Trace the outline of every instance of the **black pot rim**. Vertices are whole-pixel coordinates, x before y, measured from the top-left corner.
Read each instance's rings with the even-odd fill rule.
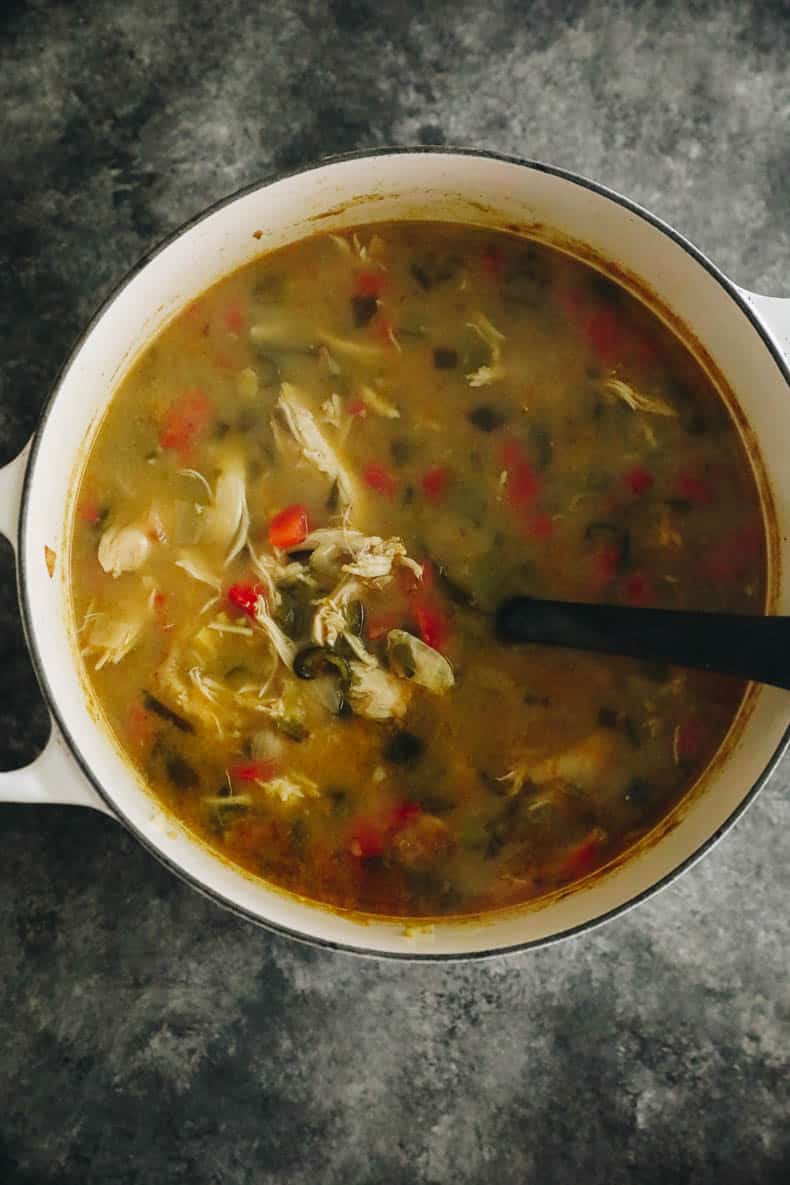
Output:
[[[272,933],[283,935],[310,946],[371,958],[421,963],[444,963],[477,961],[544,948],[592,930],[636,907],[668,886],[705,856],[740,819],[769,779],[790,743],[790,725],[758,778],[724,823],[700,846],[671,871],[634,897],[591,919],[556,933],[505,947],[455,953],[391,952],[329,940],[293,929],[259,915],[213,889],[169,858],[122,812],[86,762],[59,709],[34,635],[23,546],[18,546],[17,583],[24,632],[34,670],[49,710],[78,766],[115,818],[168,870],[192,888],[233,913]],[[525,158],[477,148],[421,145],[384,147],[332,155],[306,165],[257,180],[212,203],[155,244],[114,286],[77,338],[51,386],[32,439],[23,484],[18,532],[20,544],[26,530],[30,485],[40,444],[55,400],[77,354],[102,317],[136,275],[175,240],[220,209],[246,195],[322,167],[348,161],[395,155],[467,156],[494,160],[560,178],[602,196],[639,217],[679,246],[711,276],[747,317],[775,362],[786,383],[790,386],[790,370],[761,322],[736,285],[700,250],[670,225],[630,199],[605,186],[566,169]]]

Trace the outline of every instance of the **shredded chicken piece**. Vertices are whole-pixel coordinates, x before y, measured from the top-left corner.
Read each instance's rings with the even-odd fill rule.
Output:
[[[256,604],[255,613],[253,619],[268,638],[281,660],[287,668],[292,669],[297,649],[296,646],[277,624],[270,613],[264,597],[258,596]]]
[[[284,806],[292,806],[305,797],[318,797],[318,785],[304,775],[293,773],[287,776],[283,775],[272,778],[265,782],[258,783],[270,797],[278,799]]]
[[[193,666],[188,673],[188,678],[199,694],[203,696],[211,703],[216,703],[220,692],[223,690],[220,684],[203,675],[199,668]],[[213,723],[220,737],[224,735],[224,729],[219,715],[203,705],[197,713],[192,705],[187,701],[180,704],[185,712],[189,712],[190,706],[192,706],[192,713]]]
[[[678,412],[664,400],[655,396],[649,396],[637,391],[630,385],[619,379],[611,378],[604,383],[604,390],[610,392],[622,400],[633,410],[649,414],[673,417],[677,416]]]
[[[201,801],[207,805],[222,811],[245,809],[251,807],[253,804],[252,796],[248,794],[235,794],[228,796],[204,796]]]
[[[501,343],[506,340],[504,335],[498,330],[482,312],[478,312],[467,324],[481,339],[488,346],[491,355],[489,364],[481,367],[465,376],[470,386],[475,388],[488,385],[505,377],[506,371],[501,362]]]
[[[140,638],[145,622],[145,613],[141,610],[130,612],[124,617],[111,618],[105,613],[96,614],[93,618],[88,640],[82,651],[86,654],[98,654],[95,669],[100,670],[108,663],[116,666],[132,650]]]
[[[181,549],[174,565],[184,571],[193,579],[218,590],[221,586],[221,578],[212,568],[196,548]]]
[[[278,586],[290,586],[297,583],[314,585],[314,581],[305,567],[297,562],[285,563],[274,556],[256,553],[251,543],[248,541],[247,548],[251,558],[253,567],[264,588],[269,609],[273,611],[280,607],[282,599]]]
[[[257,396],[259,385],[259,380],[256,371],[251,367],[247,367],[238,372],[236,379],[236,386],[237,392],[244,400],[252,400]]]
[[[321,405],[322,416],[324,421],[337,429],[341,428],[343,421],[343,406],[341,398],[339,394],[333,393]]]
[[[401,718],[407,710],[411,695],[410,685],[375,665],[353,661],[350,663],[351,679],[349,698],[355,713],[370,719],[381,720],[393,718]]]
[[[400,413],[397,407],[386,399],[371,386],[365,385],[359,389],[359,395],[363,403],[372,411],[383,418],[392,419],[400,418]]]
[[[328,349],[324,345],[318,346],[318,354],[325,362],[328,372],[334,377],[339,376],[343,371]]]
[[[203,474],[196,470],[191,468],[182,468],[177,471],[179,475],[192,478],[200,482],[204,488],[210,501],[212,498],[212,492],[210,484]]]
[[[357,580],[347,576],[331,593],[315,602],[315,612],[312,624],[312,637],[317,644],[324,646],[334,646],[340,636],[347,636],[347,622],[345,614],[350,602],[359,598],[364,589]]]
[[[591,786],[616,762],[620,742],[616,733],[611,730],[597,729],[572,746],[535,763],[514,771],[507,777],[512,777],[518,772],[523,779],[539,784],[555,779],[563,779],[583,788]]]
[[[307,461],[331,480],[336,482],[341,502],[349,505],[353,498],[353,481],[340,462],[335,452],[326,440],[317,425],[314,416],[300,400],[298,390],[291,383],[283,383],[276,410]]]
[[[391,579],[394,569],[399,566],[408,567],[418,579],[422,579],[422,569],[419,563],[409,557],[401,539],[395,536],[385,540],[377,536],[368,536],[361,532],[345,528],[320,528],[310,533],[299,545],[300,550],[312,551],[311,566],[324,575],[329,574],[333,569],[372,583],[374,587],[381,588]],[[342,563],[345,557],[351,558]]]
[[[212,504],[206,512],[204,533],[200,544],[221,549],[224,553],[224,563],[226,567],[245,545],[250,521],[246,498],[246,486],[244,462],[240,455],[230,454],[226,457],[217,481]]]
[[[666,547],[678,548],[682,546],[682,534],[673,526],[668,512],[663,512],[660,519],[658,527],[657,535],[659,546]]]
[[[215,703],[217,696],[217,689],[208,686],[200,669],[193,664],[185,674],[182,665],[182,647],[175,644],[166,659],[159,667],[157,673],[158,692],[165,701],[172,700],[184,715],[215,728],[220,736],[225,735],[222,723],[211,705]],[[229,724],[236,724],[237,720],[223,711],[223,716]]]
[[[646,421],[642,420],[640,423],[642,433],[651,449],[656,450],[658,447],[658,441],[653,427]]]
[[[208,624],[207,628],[219,633],[234,634],[240,636],[253,637],[253,631],[251,628],[241,625],[221,621],[217,620]]]
[[[333,243],[337,246],[341,253],[348,256],[352,256],[352,246],[347,239],[340,235],[334,234],[330,234],[329,237]]]
[[[98,546],[98,557],[101,567],[115,578],[126,572],[135,571],[142,567],[148,557],[151,545],[148,537],[141,527],[133,525],[122,527],[108,527],[103,533]]]
[[[418,579],[422,580],[422,569],[420,564],[409,557],[401,540],[395,536],[385,540],[375,536],[365,537],[363,545],[356,551],[351,562],[343,565],[343,571],[381,587],[391,579],[394,569],[399,566],[408,567]]]

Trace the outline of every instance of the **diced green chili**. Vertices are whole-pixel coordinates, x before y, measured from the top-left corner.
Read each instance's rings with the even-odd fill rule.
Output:
[[[656,789],[653,784],[643,777],[635,776],[628,783],[624,796],[626,802],[639,809],[644,809],[651,806],[656,796]]]
[[[195,733],[195,728],[193,724],[148,692],[143,691],[143,704],[145,708],[169,723],[184,733]]]
[[[355,328],[361,328],[367,325],[373,318],[376,314],[378,307],[378,299],[373,295],[356,295],[351,298],[352,317]]]
[[[456,350],[448,347],[438,347],[433,350],[433,356],[434,368],[442,370],[447,370],[456,368],[458,363],[458,354]]]
[[[261,386],[265,388],[272,387],[278,385],[281,380],[280,368],[277,362],[268,353],[256,353],[256,371]]]
[[[301,742],[309,737],[309,731],[301,721],[291,717],[273,719],[272,723],[277,730],[289,739],[295,742]]]
[[[334,513],[338,509],[339,503],[339,483],[337,479],[335,479],[332,484],[329,495],[326,500],[326,508],[330,513]]]
[[[504,414],[490,405],[482,404],[468,412],[467,418],[473,426],[486,433],[490,433],[502,427],[507,420]]]
[[[509,258],[505,273],[502,292],[505,302],[533,308],[543,300],[550,280],[550,271],[545,257],[531,247],[527,248]]]
[[[412,733],[402,729],[388,739],[384,746],[383,753],[384,759],[394,764],[401,765],[408,765],[417,761],[423,754],[425,747],[425,742],[419,737]]]
[[[420,261],[411,265],[410,270],[412,275],[422,290],[427,291],[434,287],[451,279],[456,275],[461,265],[461,260],[457,257],[453,256],[442,258],[430,253]]]
[[[623,732],[633,747],[636,748],[641,748],[641,739],[638,727],[630,716],[624,715],[621,720]]]
[[[284,301],[286,293],[286,278],[282,275],[273,274],[261,276],[257,281],[254,291],[255,301],[262,304],[278,304]]]
[[[350,687],[351,674],[348,662],[339,655],[326,647],[315,645],[304,648],[294,657],[293,669],[298,678],[305,680],[311,680],[321,675],[329,673],[336,673],[339,677],[341,686],[345,688]]]
[[[179,789],[191,789],[199,785],[199,778],[194,768],[178,754],[172,754],[165,757],[165,771],[170,781]]]
[[[404,466],[412,456],[414,451],[413,443],[401,437],[391,440],[390,447],[390,452],[393,462],[399,467]]]
[[[553,458],[553,447],[551,438],[546,426],[533,420],[529,425],[528,432],[529,451],[536,468],[540,471],[544,471],[551,465]]]
[[[361,637],[364,633],[365,621],[365,607],[363,602],[359,600],[354,600],[349,603],[346,612],[346,619],[349,631],[357,637]]]

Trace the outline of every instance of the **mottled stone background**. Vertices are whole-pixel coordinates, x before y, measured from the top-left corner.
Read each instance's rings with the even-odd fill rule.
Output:
[[[786,763],[742,823],[710,857],[657,899],[596,933],[542,952],[465,967],[392,965],[310,950],[233,919],[179,884],[109,820],[77,809],[0,809],[0,1185],[220,1185],[323,1182],[333,1185],[624,1183],[746,1185],[790,1182],[790,812]],[[786,2],[519,0],[295,0],[99,0],[83,3],[3,2],[0,8],[0,460],[10,458],[28,438],[56,370],[92,309],[141,252],[207,204],[259,176],[341,149],[410,142],[480,145],[567,165],[629,193],[687,232],[739,281],[768,293],[790,293],[790,8]],[[9,548],[0,558],[0,762],[8,768],[32,756],[46,736],[46,719],[20,639]]]

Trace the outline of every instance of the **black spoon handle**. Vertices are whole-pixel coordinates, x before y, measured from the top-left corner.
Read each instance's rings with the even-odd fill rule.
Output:
[[[773,685],[790,690],[790,616],[764,616],[651,609],[543,600],[516,596],[502,603],[497,609],[495,622],[496,634],[502,642],[548,644],[654,660],[713,671]]]

